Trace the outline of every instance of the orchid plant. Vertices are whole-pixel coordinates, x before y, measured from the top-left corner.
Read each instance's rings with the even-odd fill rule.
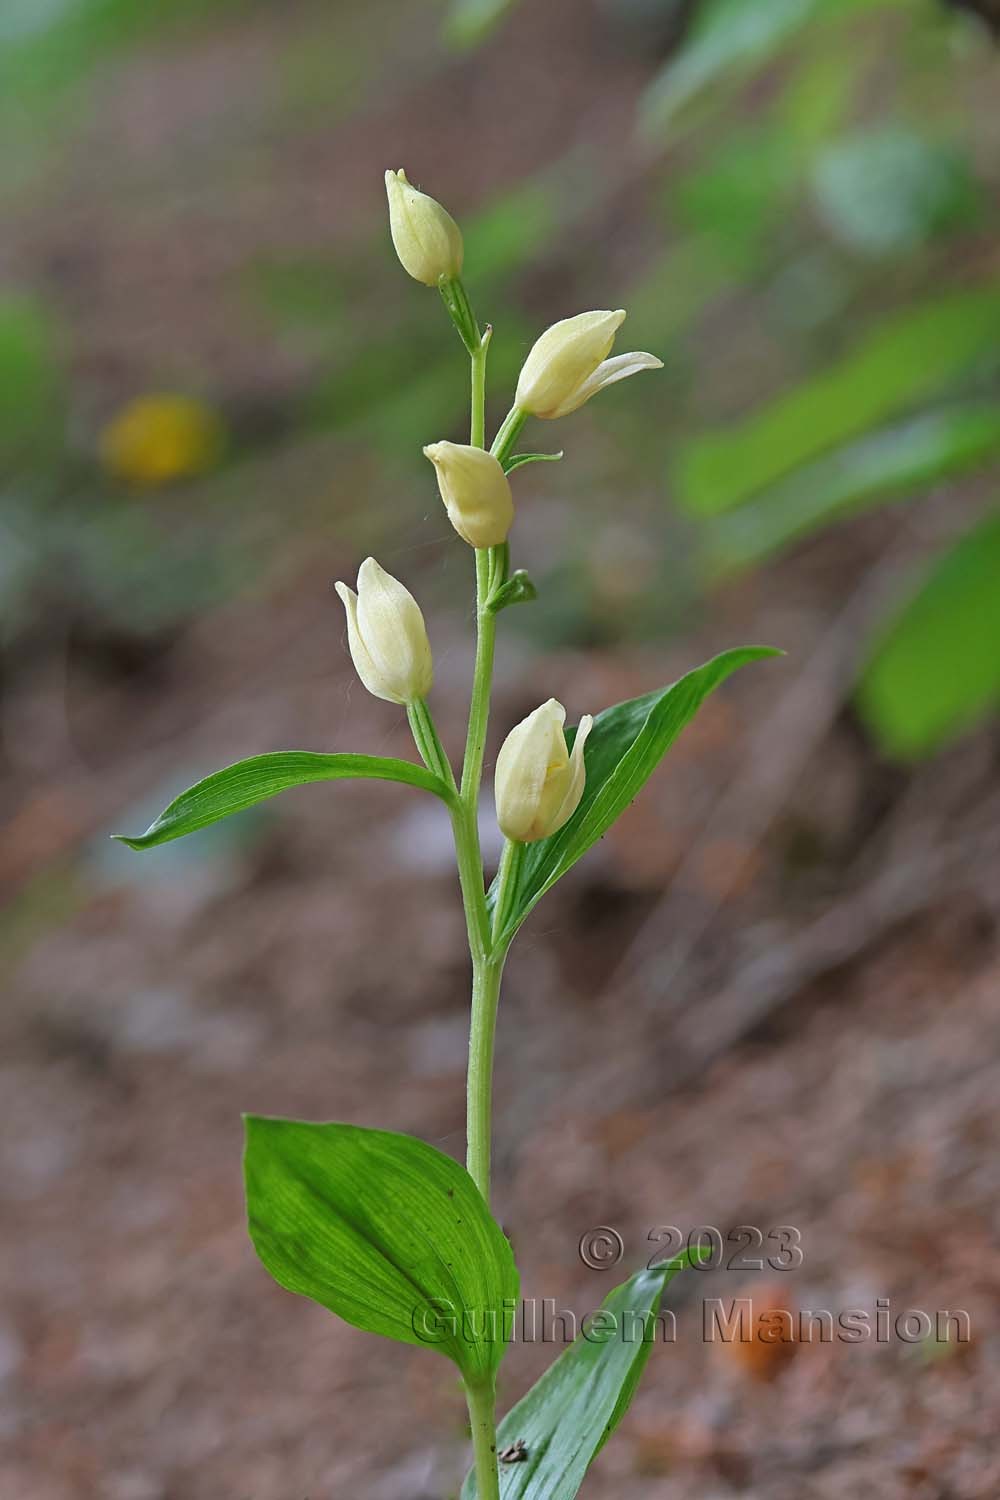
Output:
[[[496,1427],[496,1380],[518,1309],[519,1279],[510,1244],[490,1210],[493,1052],[502,974],[513,938],[535,905],[622,813],[707,696],[737,668],[772,653],[755,647],[727,651],[665,688],[585,717],[566,731],[564,706],[552,697],[508,733],[496,758],[494,803],[504,845],[495,879],[487,886],[480,846],[479,813],[498,617],[506,608],[536,597],[529,575],[511,568],[509,537],[516,513],[509,475],[524,464],[561,455],[516,451],[527,419],[554,420],[570,414],[608,385],[661,363],[647,353],[610,354],[624,311],[588,311],[556,323],[541,334],[524,362],[510,411],[487,448],[485,424],[486,367],[492,328],[480,329],[462,279],[464,241],[452,216],[399,172],[386,172],[391,235],[401,264],[415,280],[438,290],[471,359],[471,415],[468,445],[441,439],[424,447],[455,533],[475,552],[477,644],[465,751],[457,775],[429,707],[434,662],[423,614],[408,589],[370,557],[359,566],[356,590],[338,582],[354,669],[370,693],[405,708],[420,762],[361,754],[290,751],[256,755],[211,775],[177,797],[141,836],[122,840],[135,850],[153,849],[299,784],[351,778],[377,778],[405,783],[438,798],[450,815],[471,960],[471,1017],[467,1083],[467,1166],[418,1139],[343,1123],[315,1123],[251,1116],[246,1119],[245,1178],[250,1235],[263,1264],[283,1287],[309,1297],[361,1329],[442,1353],[456,1364],[467,1396],[474,1460],[462,1491],[463,1500],[572,1500],[592,1460],[626,1410],[650,1350],[660,1298],[683,1256],[634,1275],[609,1294],[599,1315]]]

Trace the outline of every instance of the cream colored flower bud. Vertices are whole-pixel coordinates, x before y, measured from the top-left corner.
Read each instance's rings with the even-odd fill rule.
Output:
[[[522,368],[516,389],[515,405],[538,418],[552,419],[564,416],[576,410],[604,387],[645,369],[662,368],[662,362],[649,353],[629,353],[608,358],[616,333],[627,315],[624,310],[586,312],[552,325],[537,339]]]
[[[508,839],[526,843],[550,836],[566,823],[579,806],[585,786],[584,746],[593,724],[591,716],[584,716],[578,727],[572,753],[568,753],[564,731],[565,707],[551,698],[522,721],[508,735],[498,755],[495,776],[495,793],[499,826]]]
[[[346,610],[349,648],[356,670],[364,685],[373,695],[404,706],[427,696],[432,684],[433,667],[431,650],[421,610],[408,590],[369,556],[358,571],[357,594],[340,581],[335,586]]]
[[[498,546],[505,542],[513,521],[514,511],[510,483],[499,461],[489,452],[474,446],[441,441],[424,447],[423,452],[435,467],[440,494],[454,528],[467,543],[476,548]]]
[[[461,275],[464,251],[462,236],[457,224],[439,203],[410,185],[403,169],[394,172],[387,169],[385,176],[392,239],[399,260],[410,276],[427,286],[436,286],[442,276],[453,279]]]

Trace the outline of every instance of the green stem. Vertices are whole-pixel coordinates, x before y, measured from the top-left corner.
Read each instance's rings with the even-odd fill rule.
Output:
[[[505,953],[482,959],[474,959],[473,970],[472,1006],[467,1083],[467,1168],[488,1206],[490,1201],[493,1063],[496,1022]]]
[[[454,815],[458,858],[479,869],[477,884],[480,899],[476,901],[475,922],[469,922],[473,962],[486,956],[490,938],[478,828],[478,804],[488,724],[496,629],[495,615],[488,607],[494,576],[494,549],[476,549],[477,615],[477,642],[472,693],[460,792],[461,810]],[[485,377],[486,361],[492,330],[488,327],[477,347],[471,351],[471,443],[483,447],[485,440]]]
[[[474,1463],[477,1486],[477,1500],[499,1500],[499,1476],[496,1449],[495,1410],[495,1391],[492,1385],[481,1387],[465,1386],[474,1450]]]
[[[408,706],[407,713],[416,746],[429,770],[443,779],[453,794],[450,807],[459,876],[470,946],[474,962],[486,957],[491,943],[489,918],[486,902],[482,863],[479,848],[478,830],[467,806],[460,799],[452,768],[443,748],[434,720],[426,701],[418,700]]]
[[[496,616],[488,607],[492,584],[492,549],[476,549],[477,605],[477,644],[471,704],[461,787],[463,801],[474,805],[478,800],[488,724],[496,629]]]
[[[486,961],[491,945],[490,921],[486,900],[483,870],[475,809],[458,800],[452,808],[452,825],[470,948],[475,975],[475,966]]]

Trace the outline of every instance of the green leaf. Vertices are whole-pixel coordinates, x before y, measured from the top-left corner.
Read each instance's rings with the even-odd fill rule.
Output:
[[[452,795],[443,781],[421,766],[403,760],[348,753],[329,754],[301,751],[285,751],[260,755],[238,762],[209,776],[177,796],[140,837],[112,836],[136,850],[147,849],[190,833],[258,803],[286,789],[308,783],[352,778],[392,780],[419,787],[449,801]]]
[[[660,132],[673,122],[675,116],[701,92],[736,71],[749,70],[765,61],[778,50],[824,5],[824,0],[770,0],[765,4],[747,4],[745,0],[714,0],[699,9],[691,38],[667,64],[644,95],[641,108],[641,121],[646,131]]]
[[[857,687],[857,703],[862,716],[886,752],[907,761],[928,755],[1000,704],[1000,514],[992,513],[959,540],[932,568],[920,587],[877,638]]]
[[[835,238],[850,249],[873,258],[910,252],[939,232],[970,221],[977,209],[976,185],[967,160],[950,145],[895,125],[874,130],[870,128],[832,143],[821,153],[813,171],[813,191],[819,212]]]
[[[561,450],[553,453],[525,453],[512,455],[504,460],[502,466],[507,474],[524,465],[542,461],[548,462],[561,460],[565,453]]]
[[[830,45],[823,23],[837,23],[857,13],[912,7],[912,0],[762,0],[756,4],[741,0],[707,0],[696,7],[689,37],[652,82],[641,101],[640,124],[644,131],[658,136],[676,124],[679,115],[703,95],[715,106],[731,97],[729,85],[742,82],[779,57],[809,24]],[[857,48],[854,39],[834,38],[834,46]]]
[[[337,1123],[321,1124],[247,1116],[245,1174],[250,1236],[261,1261],[280,1286],[316,1301],[356,1327],[413,1345],[437,1349],[456,1363],[470,1384],[492,1379],[502,1359],[519,1292],[519,1280],[510,1246],[467,1172],[452,1159],[413,1137]]]
[[[57,413],[60,390],[57,335],[53,322],[44,306],[26,297],[0,295],[0,456],[5,460],[46,429]]]
[[[445,25],[445,38],[451,45],[461,48],[479,45],[520,0],[454,0]]]
[[[567,824],[552,836],[524,846],[516,887],[510,898],[511,917],[497,941],[508,941],[541,897],[611,826],[637,794],[681,731],[693,718],[704,700],[733,672],[747,663],[782,654],[767,647],[745,647],[724,652],[668,687],[612,707],[597,715],[585,750],[586,784],[580,806]],[[496,901],[497,881],[490,890],[490,905]],[[570,729],[566,738],[571,747],[576,732]]]
[[[686,1254],[660,1266],[641,1271],[613,1290],[573,1343],[499,1424],[497,1443],[500,1451],[521,1441],[527,1454],[525,1460],[501,1467],[503,1500],[574,1500],[590,1464],[627,1411],[656,1339],[656,1317],[664,1288],[688,1262]],[[461,1500],[477,1500],[475,1474],[469,1472],[461,1493]]]
[[[912,495],[939,481],[974,469],[1000,450],[1000,410],[995,403],[978,402],[927,412],[894,424],[841,447],[805,465],[739,507],[710,521],[707,548],[712,566],[721,571],[745,567],[759,561],[798,538],[884,500]]]
[[[523,569],[517,569],[490,598],[488,606],[492,614],[496,614],[512,604],[534,601],[537,597],[537,589],[529,574]]]
[[[715,514],[740,504],[806,462],[929,399],[988,358],[995,360],[1000,334],[1000,292],[996,288],[949,294],[888,318],[849,355],[751,414],[738,424],[699,435],[682,450],[674,473],[678,501],[693,514]]]

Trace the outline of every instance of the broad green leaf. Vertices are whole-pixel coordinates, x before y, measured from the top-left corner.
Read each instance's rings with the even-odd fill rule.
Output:
[[[714,514],[739,505],[786,474],[833,447],[855,438],[945,389],[984,360],[996,360],[1000,337],[1000,289],[952,293],[888,318],[850,354],[736,424],[698,436],[682,450],[675,470],[676,496],[685,509],[698,514]]]
[[[724,652],[666,688],[617,705],[597,714],[585,751],[586,783],[580,806],[566,825],[551,837],[525,846],[510,906],[511,916],[499,940],[508,940],[544,893],[603,835],[635,797],[679,734],[695,715],[702,702],[735,670],[750,662],[782,654],[766,647],[745,647]],[[497,886],[495,881],[490,893],[491,904],[495,901]],[[572,746],[575,730],[567,731],[567,742]]]
[[[974,469],[1000,450],[1000,406],[979,402],[923,413],[851,442],[805,465],[739,507],[710,520],[706,552],[714,569],[724,571],[754,564],[794,540],[886,499],[911,495],[939,481]]]
[[[502,1359],[519,1293],[519,1279],[509,1244],[465,1169],[431,1146],[413,1137],[339,1123],[319,1124],[249,1115],[246,1119],[245,1179],[250,1236],[261,1261],[280,1286],[311,1298],[356,1327],[408,1344],[436,1349],[454,1361],[471,1383],[492,1379]]]
[[[499,1451],[522,1442],[527,1458],[501,1467],[502,1500],[574,1500],[592,1461],[626,1413],[657,1337],[657,1317],[661,1296],[668,1283],[688,1262],[686,1254],[660,1266],[639,1272],[613,1290],[577,1338],[500,1423],[497,1442]],[[477,1500],[477,1488],[474,1473],[467,1475],[460,1500]]]
[[[929,754],[959,733],[975,725],[985,713],[1000,706],[1000,514],[992,513],[958,541],[933,567],[918,590],[878,636],[857,687],[859,711],[885,750],[901,759],[916,759]]]
[[[112,836],[136,850],[147,849],[187,834],[254,805],[287,789],[308,783],[344,779],[380,779],[401,782],[427,790],[448,801],[451,794],[443,781],[421,766],[406,761],[360,754],[289,751],[258,755],[236,763],[205,778],[178,796],[139,837]]]

